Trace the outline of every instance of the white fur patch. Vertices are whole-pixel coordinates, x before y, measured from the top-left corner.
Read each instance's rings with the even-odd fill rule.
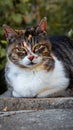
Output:
[[[58,92],[63,90],[67,87],[69,83],[69,79],[65,76],[65,73],[62,63],[55,58],[54,61],[55,59],[55,67],[53,71],[49,71],[49,72],[45,70],[39,69],[38,68],[34,70],[30,70],[17,67],[16,65],[10,62],[7,63],[8,68],[11,69],[6,73],[7,77],[10,81],[10,86],[14,87],[13,88],[13,96],[18,97],[35,97],[33,96],[42,97],[46,97],[50,96],[55,93],[59,93]]]

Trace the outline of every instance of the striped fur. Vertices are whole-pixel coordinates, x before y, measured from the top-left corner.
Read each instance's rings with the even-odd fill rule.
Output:
[[[5,34],[8,42],[7,53],[7,62],[5,70],[5,75],[7,83],[11,88],[12,86],[12,95],[16,97],[47,97],[58,96],[67,91],[65,90],[67,89],[72,90],[73,88],[72,84],[73,82],[73,41],[67,37],[65,36],[56,36],[48,37],[46,29],[46,25],[47,23],[45,17],[36,27],[28,28],[25,30],[14,30],[9,27],[10,26],[4,25]]]
[[[66,74],[69,78],[70,79],[70,83],[69,88],[73,88],[72,84],[73,86],[73,40],[72,40],[65,36],[51,36],[53,37],[49,37],[50,42],[51,40],[52,47],[52,51],[55,56],[61,61],[64,66],[66,73]]]

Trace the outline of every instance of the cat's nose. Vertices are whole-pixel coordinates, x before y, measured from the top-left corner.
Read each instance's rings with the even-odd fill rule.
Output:
[[[34,57],[35,56],[31,55],[27,58],[32,61],[34,58]]]

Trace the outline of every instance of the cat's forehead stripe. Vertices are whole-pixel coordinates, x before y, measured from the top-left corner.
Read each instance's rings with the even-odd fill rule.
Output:
[[[31,36],[33,35],[29,34],[28,39],[29,40],[33,37]]]
[[[24,41],[24,45],[26,48],[26,49],[30,51],[31,49],[31,47],[26,44],[28,43]]]
[[[23,43],[26,48],[28,48],[28,46],[26,42],[24,41]]]

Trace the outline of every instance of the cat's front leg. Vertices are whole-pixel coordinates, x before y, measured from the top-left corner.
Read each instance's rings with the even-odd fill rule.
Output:
[[[36,96],[37,97],[56,97],[62,95],[66,94],[65,93],[64,90],[51,89],[48,89],[44,91],[40,91]]]
[[[13,90],[12,95],[14,97],[23,97],[21,98],[25,97],[23,98],[35,97],[35,93],[34,95],[30,90],[28,91],[25,90],[25,91],[18,92],[18,91]]]
[[[15,91],[12,92],[13,97],[22,97],[20,94]]]

